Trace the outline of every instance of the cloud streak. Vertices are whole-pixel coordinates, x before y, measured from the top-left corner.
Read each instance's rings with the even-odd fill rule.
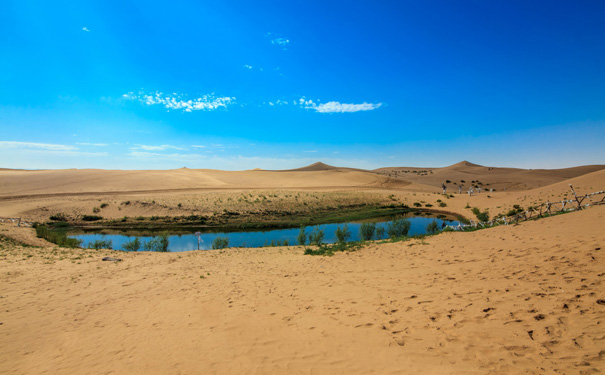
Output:
[[[76,143],[79,145],[88,146],[92,146],[101,147],[108,146],[108,144],[100,143]]]
[[[290,44],[290,40],[285,38],[277,38],[270,41],[273,45],[277,45],[283,47],[285,47],[289,45]]]
[[[302,108],[315,111],[321,113],[351,113],[363,111],[367,111],[374,110],[382,106],[382,103],[370,103],[364,102],[360,104],[341,103],[337,101],[332,101],[325,103],[317,103],[310,99],[305,99],[307,98],[303,97],[298,100],[298,105]]]
[[[39,149],[57,151],[70,151],[77,150],[77,148],[73,146],[56,144],[39,143],[29,142],[7,141],[0,141],[0,148],[22,148]]]
[[[184,99],[183,95],[175,93],[171,96],[156,91],[155,93],[141,93],[135,94],[131,92],[123,95],[124,98],[130,100],[137,100],[146,105],[161,105],[168,109],[180,109],[185,112],[200,111],[198,110],[207,111],[216,110],[221,108],[225,108],[229,105],[234,103],[236,99],[235,97],[217,97],[212,94],[204,95],[194,99]]]
[[[136,145],[138,146],[131,148],[134,150],[138,149],[146,151],[164,151],[169,149],[180,150],[186,150],[185,148],[169,145],[160,145],[156,146],[150,145]]]

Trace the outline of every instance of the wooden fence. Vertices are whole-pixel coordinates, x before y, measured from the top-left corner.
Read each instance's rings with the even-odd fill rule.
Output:
[[[0,217],[0,223],[12,223],[17,225],[18,226],[30,227],[34,224],[31,222],[22,220],[22,218],[14,218],[4,217]]]
[[[560,213],[580,210],[592,206],[605,204],[605,192],[604,190],[580,196],[577,195],[571,183],[570,186],[575,199],[564,200],[555,202],[548,202],[535,206],[529,208],[525,211],[519,212],[509,216],[500,216],[486,222],[471,220],[469,224],[460,223],[456,226],[446,226],[455,230],[463,230],[466,228],[479,228],[488,227],[496,225],[503,225],[514,224],[523,221],[550,216]]]

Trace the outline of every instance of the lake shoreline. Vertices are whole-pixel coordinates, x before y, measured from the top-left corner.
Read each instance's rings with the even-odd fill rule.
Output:
[[[79,231],[85,232],[104,229],[121,231],[134,230],[148,230],[152,233],[167,230],[179,230],[188,231],[192,229],[219,230],[223,231],[238,230],[263,230],[296,228],[302,225],[307,226],[364,220],[410,213],[421,215],[435,215],[435,219],[447,217],[460,221],[467,221],[465,217],[457,213],[448,211],[423,208],[412,208],[402,205],[385,205],[359,208],[336,210],[325,210],[317,212],[312,217],[307,213],[289,212],[291,213],[280,212],[278,216],[271,212],[259,215],[247,213],[237,213],[229,212],[218,218],[214,215],[210,217],[197,216],[200,220],[186,220],[191,217],[161,218],[148,217],[138,218],[130,218],[126,221],[118,220],[111,220],[89,223],[78,221],[65,224],[48,222],[47,224],[57,229],[64,229],[71,233]],[[285,215],[288,219],[284,220]]]

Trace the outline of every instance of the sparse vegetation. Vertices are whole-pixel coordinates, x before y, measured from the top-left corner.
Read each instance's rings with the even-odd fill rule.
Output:
[[[477,207],[473,207],[475,208],[472,208],[472,211],[475,215],[479,221],[484,222],[488,222],[489,220],[489,213],[487,210],[483,212],[481,212]]]
[[[436,220],[433,220],[432,222],[428,224],[426,228],[426,232],[428,235],[432,235],[437,233],[438,231],[439,233],[439,226]]]
[[[139,251],[141,247],[141,242],[139,238],[135,237],[134,239],[127,242],[122,245],[122,249],[126,251],[130,251],[135,252]]]
[[[50,242],[58,245],[64,247],[75,248],[81,246],[81,240],[76,239],[67,237],[66,233],[61,231],[54,231],[46,226],[39,224],[34,226],[35,228],[37,237],[42,238]]]
[[[169,243],[168,232],[164,232],[159,235],[154,237],[144,244],[144,249],[147,251],[164,252],[168,252]]]
[[[338,226],[335,232],[336,238],[339,243],[343,243],[347,242],[351,235],[350,231],[347,224],[344,224],[342,230],[340,226]]]
[[[52,215],[48,218],[52,221],[58,221],[65,222],[67,221],[67,217],[62,213],[58,213],[53,215]]]
[[[360,236],[363,241],[367,241],[372,239],[374,236],[376,228],[376,224],[374,223],[362,223],[360,227]]]
[[[87,247],[93,249],[99,250],[100,249],[112,249],[112,240],[95,240],[97,241],[90,242]]]
[[[297,241],[299,245],[305,245],[307,241],[307,235],[305,231],[304,225],[301,225],[300,228],[299,233],[297,237]]]
[[[398,219],[393,221],[387,225],[387,234],[390,238],[394,239],[402,237],[407,236],[408,232],[411,227],[411,224],[409,220],[402,219]]]
[[[229,239],[228,237],[224,237],[218,236],[212,242],[212,249],[221,249],[225,248],[229,246]]]
[[[103,219],[103,217],[102,216],[92,215],[82,215],[81,220],[84,221],[98,221]]]
[[[316,245],[318,246],[322,244],[324,239],[325,235],[324,231],[318,227],[315,227],[313,231],[309,234],[309,240],[310,244]]]

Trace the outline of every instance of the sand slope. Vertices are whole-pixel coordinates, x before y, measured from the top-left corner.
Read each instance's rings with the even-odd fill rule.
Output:
[[[271,188],[292,187],[338,187],[379,185],[392,179],[374,173],[340,168],[297,171],[282,171],[278,173],[270,171],[238,171],[234,172],[214,170],[199,170],[183,168],[176,170],[160,170],[132,171],[110,170],[51,170],[35,171],[13,170],[0,170],[0,197],[35,195],[72,194],[103,192],[147,192],[171,190],[216,189],[235,189],[261,187]]]
[[[374,245],[354,253],[337,255],[331,258],[303,256],[300,248],[277,248],[158,254],[119,254],[123,263],[102,262],[100,258],[111,252],[79,250],[57,251],[54,256],[49,249],[1,249],[0,280],[3,311],[0,317],[0,372],[6,374],[96,374],[100,373],[145,374],[207,373],[214,374],[335,374],[417,374],[594,373],[604,370],[605,313],[603,280],[605,276],[604,233],[605,207],[599,207],[533,222],[468,233],[450,233],[420,241]]]
[[[591,165],[560,169],[529,169],[487,167],[464,161],[447,167],[439,168],[418,168],[398,167],[382,168],[375,170],[375,172],[392,177],[398,178],[413,182],[437,187],[449,180],[448,187],[451,191],[458,191],[458,187],[452,183],[462,184],[467,191],[471,185],[471,181],[479,181],[483,183],[483,189],[495,188],[497,192],[505,189],[509,191],[534,189],[593,172],[605,169],[605,165]],[[421,171],[427,171],[427,174],[417,173]]]

